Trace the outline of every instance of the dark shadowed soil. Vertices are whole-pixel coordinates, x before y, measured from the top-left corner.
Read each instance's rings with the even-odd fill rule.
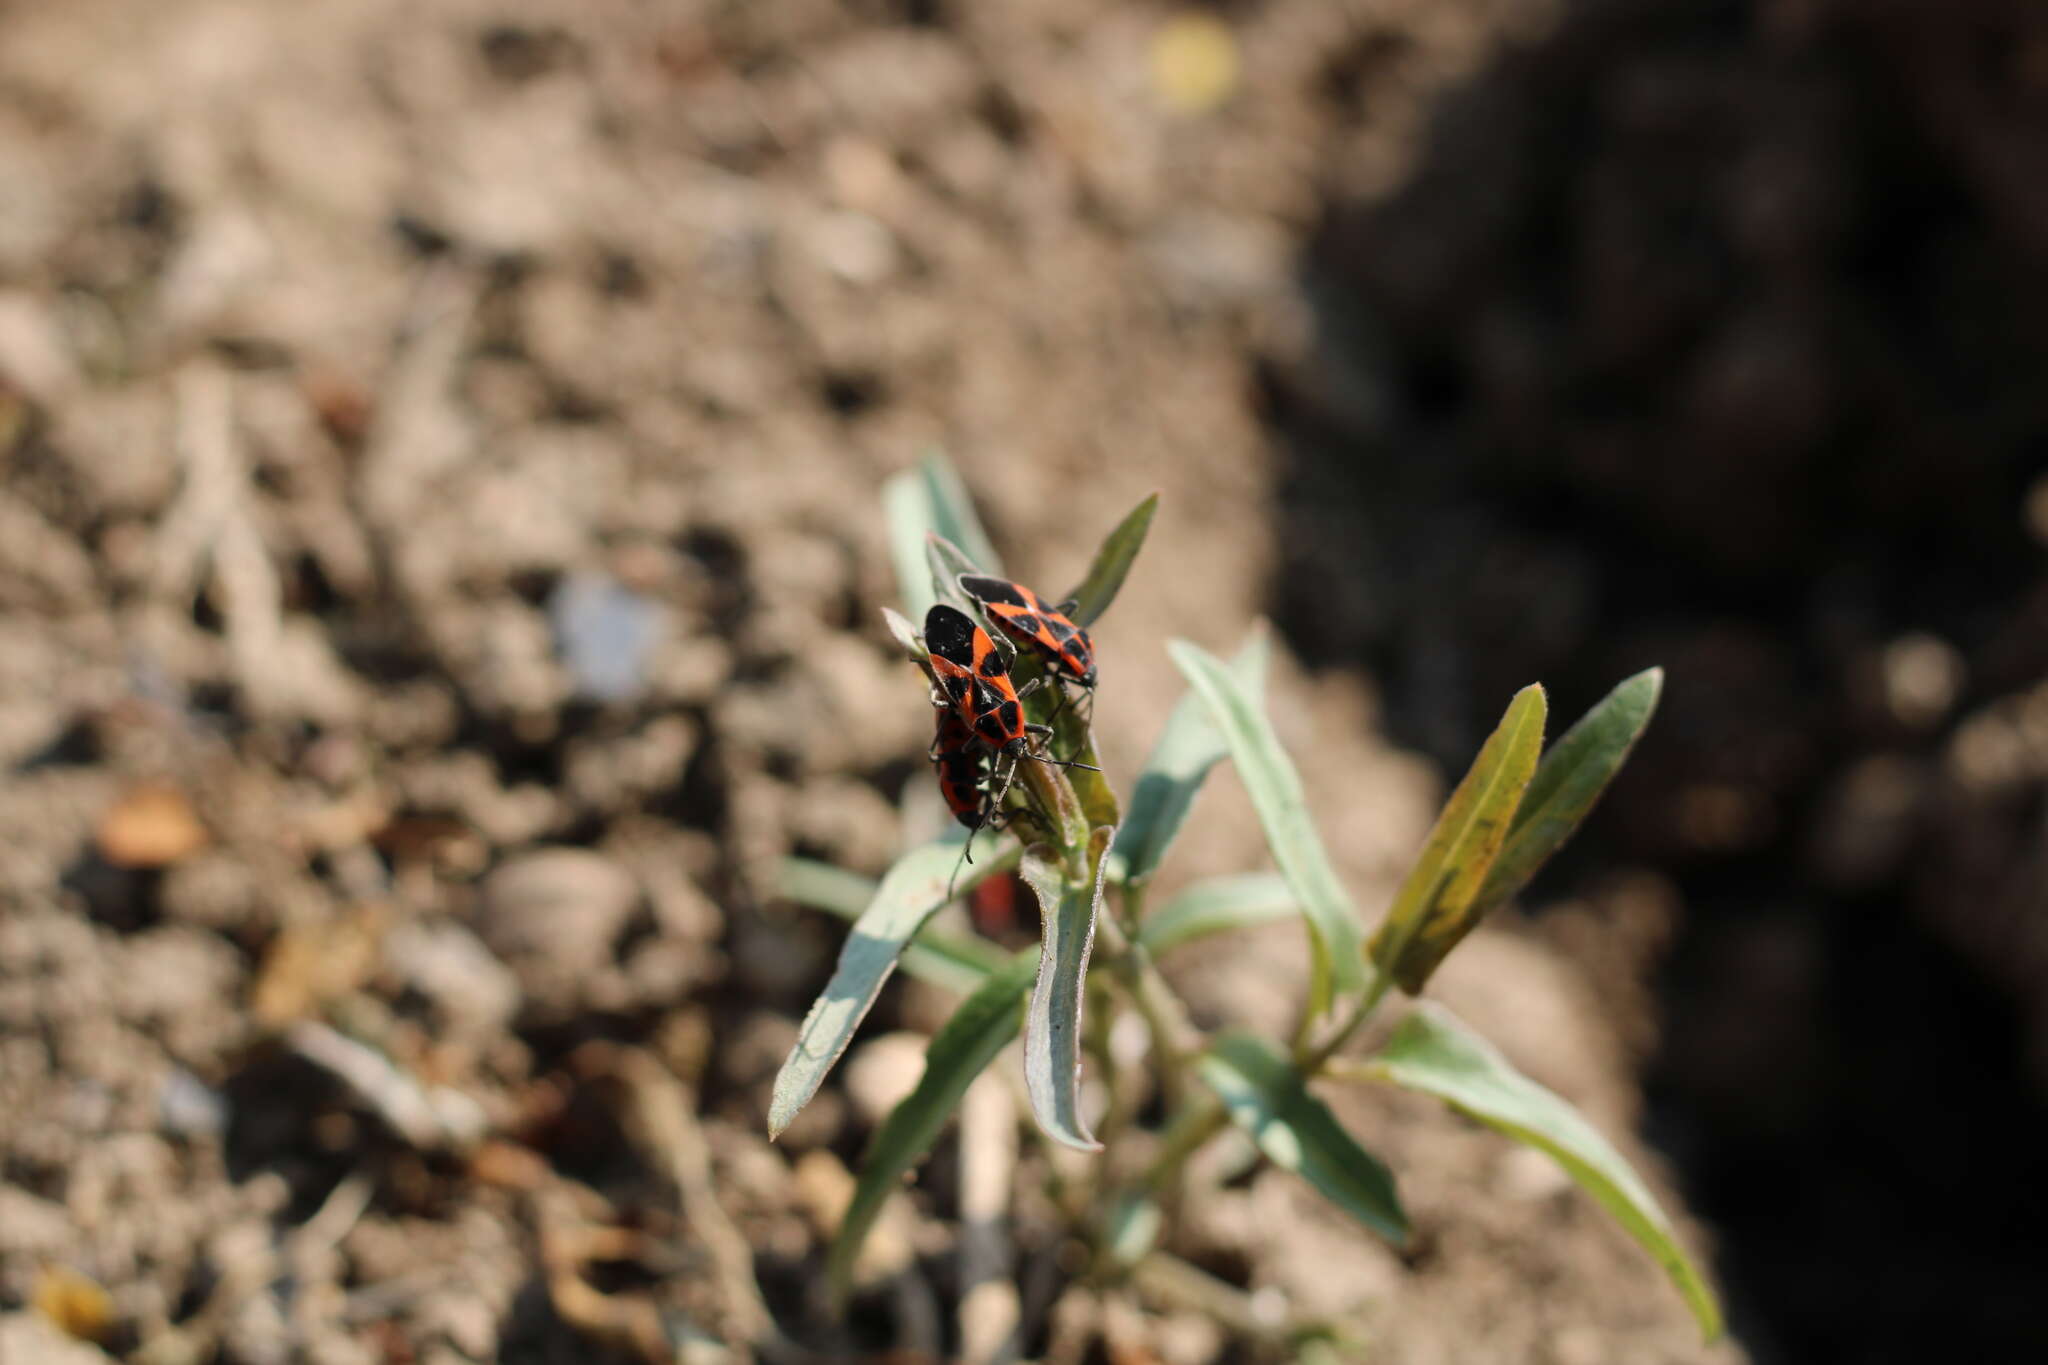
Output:
[[[1618,3],[1579,6],[1554,36],[1503,61],[1447,102],[1413,181],[1388,199],[1333,208],[1303,259],[1317,318],[1316,359],[1276,382],[1276,419],[1288,438],[1280,618],[1306,660],[1368,667],[1383,683],[1389,733],[1448,762],[1472,749],[1514,684],[1542,676],[1569,714],[1633,668],[1663,662],[1672,679],[1657,726],[1555,886],[1601,903],[1647,894],[1680,907],[1660,985],[1665,1029],[1649,1068],[1652,1129],[1723,1236],[1723,1261],[1753,1348],[1763,1360],[2034,1359],[2048,1350],[2034,1289],[2048,1273],[2048,904],[2040,838],[2048,799],[2048,578],[2048,179],[2048,29],[2038,6],[1988,4],[1926,7]],[[1611,882],[1617,864],[1654,870],[1652,890]]]

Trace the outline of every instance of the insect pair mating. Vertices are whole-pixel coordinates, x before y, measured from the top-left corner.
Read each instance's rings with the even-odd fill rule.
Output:
[[[972,830],[1000,827],[1004,800],[1021,762],[1027,757],[1058,766],[1095,769],[1088,765],[1031,752],[1031,737],[1050,737],[1053,727],[1026,722],[1021,699],[1049,678],[1063,690],[1070,683],[1092,693],[1098,677],[1088,633],[1068,618],[1072,604],[1049,608],[1028,587],[989,576],[961,575],[958,585],[987,610],[993,625],[1043,659],[1047,673],[1018,690],[1010,677],[1010,664],[987,633],[966,614],[944,603],[934,604],[925,617],[924,640],[938,685],[933,701],[938,710],[938,729],[930,754],[937,767],[942,795],[955,818],[971,831],[963,857],[971,862]],[[1005,756],[1011,761],[999,785],[994,781],[993,762]]]

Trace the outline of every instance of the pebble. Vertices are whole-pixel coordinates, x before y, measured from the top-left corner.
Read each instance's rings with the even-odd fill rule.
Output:
[[[881,1036],[861,1045],[844,1065],[844,1087],[860,1116],[871,1124],[879,1123],[913,1090],[922,1075],[929,1039],[918,1033],[900,1032]]]
[[[647,690],[653,657],[667,633],[663,607],[604,574],[585,570],[562,577],[548,598],[547,611],[557,646],[579,697],[605,703],[627,701]]]
[[[158,1113],[163,1129],[170,1134],[181,1137],[216,1137],[226,1130],[228,1115],[227,1104],[220,1094],[183,1068],[174,1066],[165,1075],[158,1096]]]
[[[641,900],[639,885],[624,868],[602,855],[581,848],[555,847],[517,855],[493,870],[483,882],[478,928],[486,945],[519,968],[522,960],[544,959],[559,970],[589,971],[611,964],[614,942]]]
[[[432,1004],[440,1022],[452,1032],[477,1037],[493,1036],[507,1027],[520,1006],[519,979],[469,930],[456,922],[420,920],[400,924],[384,939],[383,950],[388,969]]]
[[[25,1365],[110,1365],[110,1358],[97,1347],[68,1336],[40,1315],[30,1310],[0,1314],[0,1361]]]

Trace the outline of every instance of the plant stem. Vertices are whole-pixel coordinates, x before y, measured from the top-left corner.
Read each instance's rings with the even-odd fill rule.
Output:
[[[1087,880],[1092,870],[1086,867],[1089,832],[1086,819],[1071,786],[1059,769],[1034,757],[1016,759],[1022,766],[1022,777],[1055,827],[1049,831],[1060,847],[1063,870],[1067,880],[1075,884]]]
[[[1155,1192],[1160,1191],[1172,1180],[1191,1156],[1229,1124],[1228,1112],[1221,1100],[1212,1094],[1204,1094],[1183,1105],[1176,1118],[1169,1124],[1159,1151],[1140,1179],[1142,1186]]]
[[[1253,1296],[1168,1253],[1155,1251],[1133,1267],[1131,1279],[1140,1291],[1177,1307],[1195,1310],[1270,1348],[1285,1348],[1290,1342],[1292,1324],[1283,1316],[1276,1320]]]
[[[1309,1049],[1306,1036],[1297,1037],[1295,1048],[1295,1064],[1305,1078],[1312,1078],[1320,1073],[1327,1062],[1373,1015],[1393,983],[1392,975],[1374,969],[1366,990],[1344,1022],[1318,1047]]]
[[[1214,1094],[1207,1094],[1183,1105],[1166,1130],[1160,1150],[1141,1178],[1142,1186],[1155,1191],[1163,1190],[1196,1152],[1229,1124],[1229,1112]],[[1344,1023],[1321,1045],[1307,1052],[1297,1049],[1296,1066],[1306,1080],[1318,1076],[1340,1048],[1372,1017],[1392,984],[1390,975],[1375,972],[1366,990]]]
[[[1159,1071],[1162,1094],[1170,1106],[1177,1106],[1185,1090],[1188,1056],[1199,1047],[1199,1034],[1189,1020],[1186,1008],[1132,932],[1132,918],[1126,906],[1123,914],[1099,926],[1101,953],[1118,977],[1146,1025]]]

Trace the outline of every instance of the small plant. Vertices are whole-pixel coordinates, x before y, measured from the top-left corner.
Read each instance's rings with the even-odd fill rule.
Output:
[[[1081,671],[1055,647],[1015,649],[987,613],[998,561],[956,477],[936,456],[890,483],[886,498],[907,616],[884,610],[894,638],[933,683],[932,704],[947,700],[913,621],[941,602],[978,622],[1019,688],[1031,735],[962,769],[957,740],[941,770],[950,806],[1019,836],[964,867],[958,837],[913,849],[875,885],[820,863],[789,861],[786,893],[854,921],[831,981],[809,1013],[776,1082],[768,1126],[778,1135],[814,1094],[898,963],[966,995],[929,1047],[923,1078],[876,1132],[828,1261],[834,1293],[844,1297],[859,1247],[891,1191],[931,1146],[972,1080],[1022,1032],[1026,1088],[1036,1124],[1047,1140],[1086,1151],[1126,1141],[1152,1144],[1150,1162],[1124,1177],[1129,1163],[1105,1163],[1081,1210],[1098,1273],[1132,1272],[1159,1258],[1159,1234],[1191,1155],[1235,1123],[1271,1161],[1294,1172],[1376,1234],[1403,1245],[1411,1234],[1392,1173],[1345,1130],[1311,1085],[1393,1084],[1435,1096],[1478,1122],[1549,1154],[1665,1268],[1710,1340],[1722,1326],[1716,1299],[1650,1194],[1612,1146],[1563,1100],[1515,1071],[1502,1054],[1436,1003],[1416,999],[1371,1056],[1343,1050],[1393,994],[1418,998],[1436,969],[1485,915],[1514,897],[1574,831],[1628,756],[1658,702],[1660,669],[1629,677],[1544,753],[1546,696],[1538,684],[1521,690],[1451,796],[1388,911],[1367,937],[1309,817],[1300,780],[1263,710],[1266,637],[1258,630],[1228,663],[1183,640],[1168,647],[1191,689],[1171,713],[1126,805],[1099,771],[1088,716],[1063,693]],[[1155,960],[1205,935],[1296,916],[1308,928],[1312,975],[1292,1038],[1282,1042],[1241,1032],[1198,1034]],[[1209,771],[1226,756],[1235,761],[1279,870],[1197,883],[1155,908],[1146,894]],[[1142,1137],[1130,1105],[1111,1105],[1099,1138],[1083,1113],[1079,1085],[1084,1050],[1121,1095],[1101,1018],[1083,1032],[1084,998],[1096,1010],[1135,1011],[1150,1032],[1149,1064],[1173,1113],[1157,1132]],[[988,944],[925,927],[954,894],[1015,868],[1038,899],[1043,927],[1039,951],[1013,958]],[[1157,495],[1129,513],[1107,539],[1065,613],[1084,630],[1109,608],[1147,533]]]

